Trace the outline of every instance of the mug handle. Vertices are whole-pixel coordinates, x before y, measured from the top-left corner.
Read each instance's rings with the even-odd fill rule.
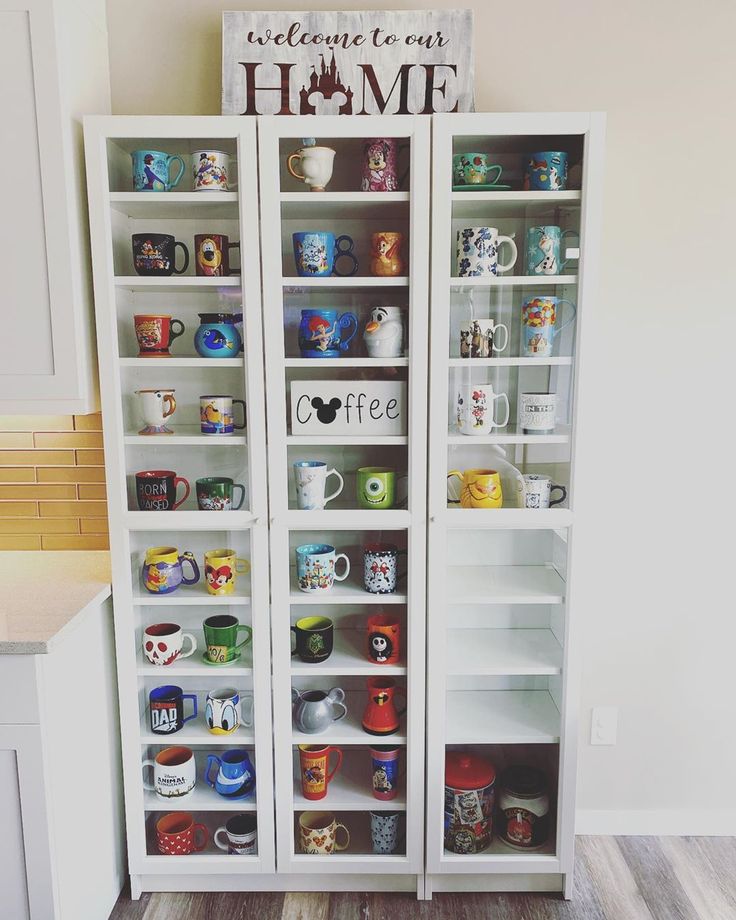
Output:
[[[240,643],[235,646],[236,650],[242,648],[252,641],[252,628],[244,624],[239,624],[237,627],[236,634],[242,630],[247,632],[246,638]]]
[[[505,324],[500,323],[494,325],[493,332],[493,341],[492,350],[495,351],[501,352],[505,350],[508,344],[509,333],[508,328]],[[497,329],[503,329],[505,334],[504,345],[500,347],[496,346],[495,339],[495,334]]]
[[[305,176],[296,172],[292,165],[292,161],[296,159],[301,161],[302,157],[298,152],[293,152],[288,156],[287,161],[287,168],[290,174],[295,178],[300,181],[305,182],[307,178]]]
[[[332,274],[342,277],[351,276],[355,275],[358,269],[358,261],[356,257],[353,253],[354,241],[348,234],[342,234],[335,241],[335,245],[334,260]],[[337,262],[341,257],[346,257],[352,260],[352,270],[346,273],[337,271]],[[345,249],[340,249],[340,243],[345,240],[349,241],[349,246]]]
[[[347,715],[347,708],[343,701],[345,698],[345,692],[339,687],[334,687],[329,690],[327,695],[334,707],[340,707],[343,711],[332,719],[336,721],[340,720]]]
[[[333,778],[341,766],[343,758],[343,753],[341,749],[337,747],[331,747],[328,752],[328,768],[325,782],[329,783]],[[337,760],[331,772],[329,770],[329,755],[333,752],[337,754]]]
[[[505,272],[513,267],[517,259],[518,253],[515,241],[511,237],[505,236],[498,236],[497,240],[499,249],[502,243],[508,243],[512,248],[513,253],[510,262],[503,264],[497,261],[497,272]]]
[[[561,233],[561,244],[565,237],[570,235],[578,237],[578,247],[579,245],[579,233],[574,230],[566,230]],[[570,261],[579,261],[576,259],[566,259],[560,261],[560,273],[562,273],[564,269]]]
[[[143,776],[142,783],[145,790],[152,791],[156,791],[156,788],[154,784],[149,782]],[[156,767],[154,761],[150,759],[145,759],[141,765],[143,770],[149,766],[152,770]]]
[[[167,167],[170,169],[171,162],[178,161],[180,165],[179,171],[173,181],[167,183],[166,188],[167,191],[176,187],[179,183],[185,171],[185,164],[183,158],[178,155],[172,155],[168,157]]]
[[[178,558],[182,566],[182,585],[190,585],[195,584],[199,581],[200,573],[195,557],[191,552],[187,551]],[[185,562],[189,563],[193,573],[191,578],[187,579],[183,573],[183,566]]]
[[[234,561],[234,569],[237,574],[242,574],[246,575],[250,573],[251,569],[250,562],[246,559],[236,558]]]
[[[233,492],[238,488],[241,492],[240,499],[238,503],[233,505],[233,510],[238,510],[242,507],[245,500],[245,485],[235,482],[233,484]]]
[[[221,760],[217,755],[209,754],[207,758],[207,762],[204,774],[204,778],[206,782],[210,787],[215,788],[215,781],[210,778],[210,775],[213,764],[217,764],[218,772],[221,766]]]
[[[195,637],[191,634],[187,633],[183,633],[182,637],[182,641],[185,639],[189,639],[191,643],[191,649],[185,653],[183,650],[183,647],[178,657],[181,659],[187,658],[194,654],[197,648],[197,641]]]
[[[235,424],[233,419],[233,428],[236,430],[245,430],[247,421],[246,408],[246,404],[244,400],[240,399],[232,399],[233,406],[237,405],[241,405],[243,410],[243,424]]]
[[[494,417],[493,422],[493,427],[504,427],[508,424],[510,413],[509,401],[506,393],[494,394],[494,409],[497,400],[502,399],[504,400],[506,408],[506,414],[503,422],[497,422]]]
[[[337,581],[344,581],[348,576],[350,572],[350,561],[347,555],[341,553],[336,555],[335,560],[335,568],[334,579]],[[339,559],[344,559],[346,564],[346,570],[342,576],[338,576],[336,569],[337,567],[337,563]]]
[[[183,334],[185,330],[185,326],[181,320],[174,318],[171,319],[170,326],[169,345],[177,338]],[[178,324],[180,328],[178,332],[174,328],[174,324]]]
[[[290,629],[293,634],[296,640],[297,630],[295,625],[291,625]],[[296,646],[296,642],[294,647],[291,651],[291,655],[292,657],[298,654]],[[298,692],[292,687],[292,702],[295,703],[296,699],[294,696],[295,692],[298,696]]]
[[[327,471],[325,479],[326,478],[333,474],[337,476],[339,480],[339,485],[335,492],[324,498],[325,504],[339,496],[343,490],[344,486],[344,480],[341,474],[334,468]]]
[[[175,501],[171,510],[175,510],[185,502],[189,496],[191,491],[189,482],[183,477],[176,476],[174,482],[175,492],[178,487],[179,483],[183,483],[185,488],[185,494],[179,501]]]
[[[352,331],[347,338],[341,340],[339,346],[341,351],[347,351],[348,348],[358,329],[358,322],[357,317],[352,313],[348,312],[341,315],[338,320],[338,327],[341,329],[347,329],[352,326]]]
[[[183,242],[176,240],[174,244],[174,274],[179,275],[187,271],[188,267],[189,267],[190,257],[189,251],[187,247]],[[184,264],[181,269],[177,269],[175,265],[176,251],[176,247],[181,247],[184,253]]]
[[[184,724],[192,719],[196,718],[198,714],[198,703],[196,694],[182,694],[182,706],[185,699],[191,699],[193,702],[193,712],[191,716],[183,717],[182,724]]]
[[[247,728],[253,728],[254,705],[254,701],[252,696],[247,697],[241,696],[240,707],[240,722]],[[250,708],[248,719],[243,713],[243,703],[246,701]]]
[[[550,508],[556,505],[560,504],[566,500],[567,496],[567,490],[564,486],[556,484],[552,484],[550,488]],[[551,498],[551,493],[555,490],[561,490],[561,497],[553,500]]]
[[[335,851],[340,851],[345,850],[348,848],[350,841],[350,833],[346,826],[341,823],[335,823]],[[346,840],[344,844],[339,844],[337,838],[337,834],[340,830],[344,832]]]
[[[235,241],[233,242],[228,242],[227,246],[228,260],[229,264],[229,256],[230,250],[237,248],[240,256],[240,241]],[[241,268],[235,269],[231,267],[229,269],[229,275],[237,275],[241,274]]]
[[[555,337],[558,335],[576,319],[576,306],[570,301],[566,299],[561,299],[557,301],[558,307],[565,303],[572,309],[572,316],[558,328],[552,328],[552,336]]]
[[[174,412],[176,408],[176,401],[174,396],[170,394],[164,394],[163,399],[164,404],[167,406],[167,410],[163,414],[163,419],[170,417]]]
[[[193,852],[200,852],[206,847],[209,837],[209,836],[206,826],[200,823],[195,823],[193,826]],[[201,835],[201,844],[197,845],[196,841],[198,831]]]
[[[460,478],[461,483],[464,483],[464,479],[463,474],[457,470],[453,470],[447,473],[447,479],[454,477]]]
[[[229,843],[222,844],[218,838],[220,834],[225,834],[227,837],[227,829],[223,826],[216,830],[213,836],[213,841],[218,848],[222,850],[227,852],[229,849]]]
[[[487,167],[487,173],[493,170],[497,172],[492,179],[488,180],[486,175],[487,184],[494,184],[498,183],[502,173],[503,167],[498,164],[492,164]]]

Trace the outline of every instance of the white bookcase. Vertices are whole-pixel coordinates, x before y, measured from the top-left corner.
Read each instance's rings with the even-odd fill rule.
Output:
[[[133,897],[154,890],[233,890],[257,887],[257,876],[275,872],[271,724],[268,532],[256,158],[256,124],[242,117],[112,117],[87,118],[85,130],[112,563],[129,864]],[[131,192],[131,150],[147,148],[184,156],[208,145],[231,155],[231,192],[193,192],[189,167],[178,187],[170,192]],[[141,761],[171,744],[191,746],[197,762],[197,788],[174,805],[143,789]],[[198,585],[160,596],[147,593],[140,579],[145,548],[165,544],[193,552],[203,575]],[[186,243],[192,256],[187,274],[168,277],[138,277],[132,270],[131,233],[167,232]],[[237,747],[247,748],[256,768],[256,797],[227,802],[203,781],[208,753]],[[216,669],[203,663],[203,619],[216,612],[231,613],[253,628],[253,643],[236,665]],[[198,357],[193,344],[199,312],[238,312],[242,303],[244,316],[244,356],[224,360]],[[199,716],[170,738],[149,733],[148,692],[161,684],[176,684],[198,697]],[[172,469],[189,480],[193,492],[179,511],[137,511],[134,473],[146,469]],[[203,852],[186,856],[158,855],[154,822],[165,811],[189,811],[209,829],[210,840]],[[175,621],[198,638],[198,653],[164,668],[152,666],[141,655],[141,634],[146,624]],[[239,728],[233,735],[212,735],[205,724],[205,697],[209,690],[232,686],[254,698],[254,729]],[[221,278],[197,277],[194,272],[193,235],[220,232],[242,243],[242,275]],[[237,434],[216,440],[199,432],[199,395],[223,393],[246,399],[248,436]],[[138,358],[132,315],[138,312],[166,313],[181,318],[187,331],[172,344],[172,358]],[[204,551],[229,546],[251,561],[251,575],[238,579],[235,595],[209,596],[204,580]],[[178,409],[170,421],[174,435],[142,436],[134,391],[142,387],[175,387]],[[257,815],[258,848],[255,856],[231,856],[213,846],[212,834],[230,815],[248,811]],[[196,478],[227,475],[247,487],[243,511],[197,511]]]
[[[423,891],[426,509],[426,409],[427,387],[430,123],[426,117],[342,117],[259,118],[259,149],[270,518],[276,829],[278,871],[290,888]],[[410,419],[406,435],[294,436],[289,422],[290,388],[295,380],[407,380]],[[322,230],[352,236],[360,268],[353,277],[297,277],[292,250],[292,232]],[[338,358],[301,358],[297,336],[301,308],[333,308],[358,314],[359,329],[348,352]],[[295,545],[308,542],[325,542],[350,556],[351,576],[318,599],[300,591],[295,580]],[[384,193],[360,192],[362,138],[389,137],[400,141],[410,177],[402,190]],[[398,733],[379,739],[363,731],[360,720],[367,700],[366,677],[390,675],[408,691],[408,709]],[[338,685],[347,692],[348,715],[323,734],[301,735],[292,723],[291,687],[325,690]],[[297,510],[291,464],[300,459],[321,459],[341,471],[346,483],[341,497],[320,511]],[[393,542],[408,550],[408,576],[395,594],[379,596],[364,591],[362,545],[375,541]],[[302,855],[296,833],[297,816],[305,810],[330,810],[348,827],[352,838],[348,850],[328,856]],[[298,769],[299,744],[337,744],[344,752],[343,768],[320,802],[303,801]],[[397,304],[405,309],[405,357],[383,359],[367,358],[361,335],[372,306]],[[356,499],[355,472],[359,466],[391,466],[407,477],[406,500],[389,510],[360,509]],[[291,656],[291,622],[318,612],[330,617],[335,625],[335,652],[322,664],[305,664]],[[312,192],[289,175],[285,157],[301,145],[304,136],[336,150],[333,178],[324,192]],[[399,614],[404,651],[398,666],[374,665],[366,655],[366,618],[381,609]],[[368,746],[389,743],[401,746],[402,785],[398,799],[383,803],[372,796]],[[368,269],[371,233],[392,230],[404,232],[408,274],[396,278],[373,277]],[[372,854],[369,811],[403,811],[401,847],[395,856]]]
[[[471,890],[557,890],[571,896],[574,849],[575,778],[578,725],[578,629],[569,591],[574,527],[575,390],[578,385],[580,347],[586,312],[593,309],[599,227],[604,120],[598,114],[464,114],[433,117],[431,318],[429,443],[428,610],[426,892]],[[496,798],[503,768],[520,763],[543,768],[549,784],[552,820],[548,844],[529,852],[510,848],[495,834],[489,849],[463,855],[444,849],[445,751],[461,749],[483,756],[497,767]],[[545,473],[568,489],[564,505],[542,510],[513,507],[513,493],[505,494],[502,508],[460,508],[447,484],[448,471],[496,467],[500,451],[523,473]],[[515,268],[499,277],[455,277],[456,230],[487,225],[515,238],[519,253]],[[577,321],[558,336],[552,358],[520,357],[521,307],[526,298],[545,294],[570,299],[577,304]],[[560,276],[525,276],[524,241],[528,226],[555,225],[580,232],[579,262]],[[488,435],[469,437],[459,432],[454,421],[455,386],[486,383],[509,396],[510,423]],[[569,191],[520,191],[522,154],[561,149],[570,153]],[[504,167],[502,180],[511,190],[452,191],[452,155],[482,151]],[[509,326],[509,346],[496,358],[461,358],[459,323],[489,316]],[[525,434],[516,423],[521,392],[557,392],[557,418],[553,434]]]

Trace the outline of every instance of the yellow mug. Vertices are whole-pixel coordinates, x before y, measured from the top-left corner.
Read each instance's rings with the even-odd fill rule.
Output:
[[[234,593],[236,574],[248,574],[250,570],[250,564],[248,560],[236,557],[235,549],[221,548],[205,552],[205,574],[208,593],[215,595],[228,595]]]
[[[462,485],[460,496],[460,503],[463,508],[496,508],[501,507],[503,502],[500,478],[497,471],[488,469],[473,469],[462,472],[455,470],[448,472],[448,479],[454,476],[460,478]]]

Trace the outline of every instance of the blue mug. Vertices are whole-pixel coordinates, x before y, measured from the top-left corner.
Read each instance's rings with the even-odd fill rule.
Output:
[[[568,230],[562,231],[559,226],[536,226],[528,228],[526,238],[526,275],[560,275],[570,260],[560,260],[562,242],[566,236],[571,235],[578,237],[577,231]]]
[[[220,758],[212,753],[208,755],[205,773],[205,779],[208,785],[215,789],[217,793],[229,799],[244,799],[255,791],[255,769],[246,750],[242,749],[234,749],[223,752]],[[214,781],[211,777],[212,768],[216,764],[218,768]]]
[[[358,261],[353,253],[354,241],[349,235],[344,234],[336,238],[333,233],[325,231],[312,231],[293,233],[293,248],[297,274],[303,277],[325,277],[334,274],[342,277],[355,275],[358,268]],[[351,259],[352,270],[345,272],[338,271],[337,263],[341,257]],[[340,245],[347,241],[345,248]]]
[[[233,358],[238,357],[241,346],[241,338],[235,323],[235,318],[233,314],[221,313],[199,313],[200,324],[195,335],[194,341],[195,349],[200,356],[210,358]]]
[[[151,731],[156,734],[167,735],[175,733],[182,729],[185,723],[197,717],[198,713],[197,694],[184,694],[181,687],[174,685],[162,685],[151,690],[149,694],[149,707]],[[192,700],[193,712],[188,716],[184,716],[184,702],[187,698]]]
[[[560,191],[566,188],[568,173],[568,153],[561,151],[542,151],[528,154],[522,162],[524,177],[523,190],[552,191]]]
[[[181,179],[185,170],[185,163],[180,155],[170,155],[161,151],[143,149],[134,151],[131,155],[132,163],[133,186],[135,191],[168,191],[177,186]],[[174,161],[179,161],[180,169],[173,181],[169,181],[170,164]]]
[[[296,547],[297,576],[299,589],[308,593],[331,590],[335,581],[343,581],[348,577],[350,570],[350,562],[346,554],[336,554],[335,547],[327,544],[304,544]],[[341,575],[336,574],[336,564],[339,559],[345,560],[345,572]]]
[[[298,332],[299,349],[303,358],[326,358],[339,357],[340,353],[347,351],[351,342],[357,331],[358,323],[356,315],[350,312],[339,315],[337,310],[317,309],[306,309],[301,311],[301,319]],[[340,330],[344,330],[353,328],[346,338],[342,339]]]

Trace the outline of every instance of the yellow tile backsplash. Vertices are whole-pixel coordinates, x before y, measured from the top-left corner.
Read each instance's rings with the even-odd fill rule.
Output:
[[[109,548],[101,415],[97,413],[84,416],[0,416],[0,550],[103,550]]]

